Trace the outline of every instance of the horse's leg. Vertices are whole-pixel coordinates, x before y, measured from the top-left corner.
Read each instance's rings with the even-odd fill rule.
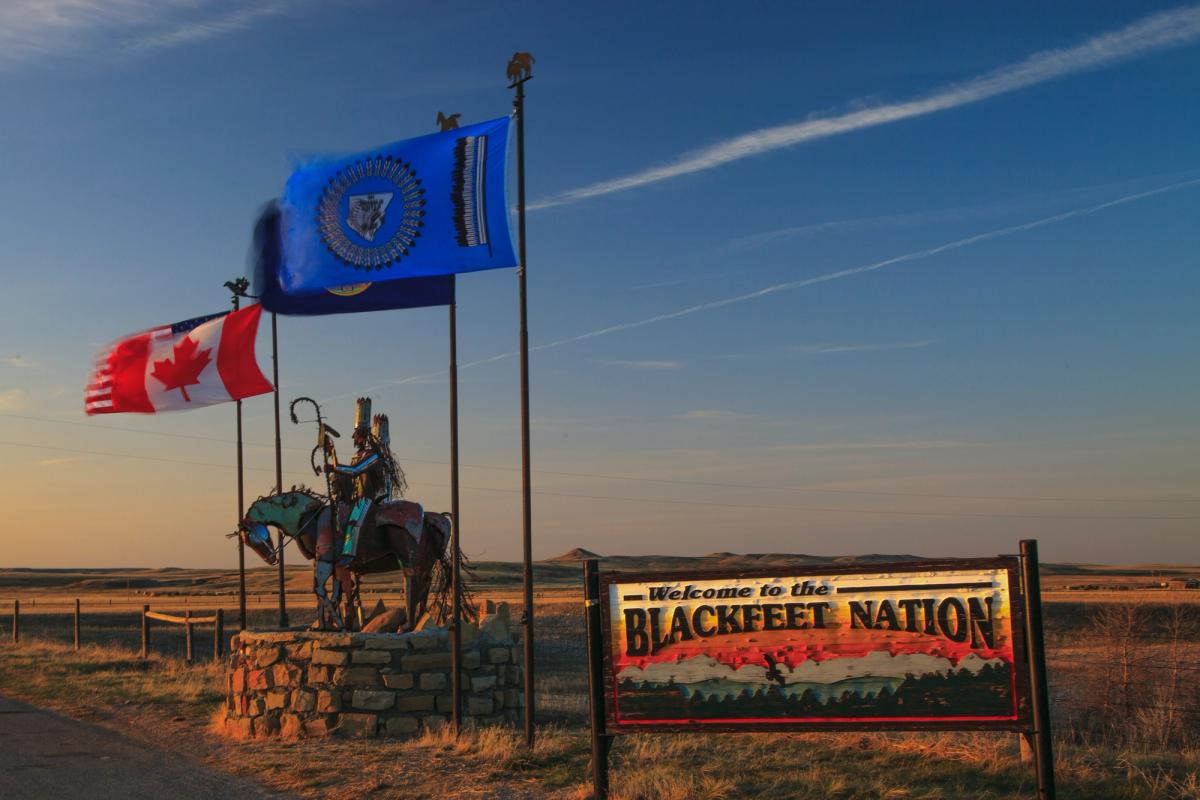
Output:
[[[338,566],[335,571],[335,577],[344,601],[344,618],[346,630],[354,630],[353,622],[356,616],[355,607],[358,592],[356,579],[353,573],[346,567]]]
[[[416,608],[415,612],[418,618],[428,612],[428,596],[430,585],[429,576],[425,575],[416,575],[413,579],[413,591],[416,598]]]
[[[415,576],[405,570],[403,583],[405,596],[405,609],[407,617],[407,624],[410,629],[414,627],[417,621],[414,583],[415,585]]]
[[[354,630],[361,631],[363,626],[364,618],[360,593],[360,580],[358,575],[352,574],[351,614],[355,621]]]
[[[364,615],[361,597],[361,575],[357,573],[352,573],[353,597],[354,614],[357,621],[357,625],[356,630],[361,631],[364,621]]]
[[[326,591],[326,585],[334,573],[334,565],[331,561],[317,560],[314,564],[314,591],[320,605],[319,629],[328,630],[327,623],[342,628],[341,620],[336,607],[336,599],[331,600]],[[334,581],[335,592],[337,583],[338,582]]]

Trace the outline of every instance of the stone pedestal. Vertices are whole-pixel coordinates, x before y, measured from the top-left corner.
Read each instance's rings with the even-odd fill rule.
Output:
[[[281,736],[287,738],[338,735],[354,737],[405,736],[448,723],[451,711],[451,657],[447,630],[433,627],[413,633],[330,633],[310,631],[244,631],[232,638],[224,725],[227,733],[238,738]],[[481,724],[513,724],[521,719],[524,702],[521,651],[502,615],[490,615],[476,625],[464,625],[461,662],[462,718]]]

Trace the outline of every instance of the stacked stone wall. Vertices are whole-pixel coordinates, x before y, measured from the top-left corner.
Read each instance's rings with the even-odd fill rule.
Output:
[[[337,735],[356,737],[408,736],[446,724],[451,715],[451,657],[448,631],[433,627],[412,633],[336,633],[309,631],[244,631],[232,637],[224,725],[227,733],[240,738],[277,736],[297,738]],[[521,650],[501,615],[490,615],[477,626],[464,624],[461,660],[462,711],[464,719],[483,724],[513,724],[521,718],[523,706]]]

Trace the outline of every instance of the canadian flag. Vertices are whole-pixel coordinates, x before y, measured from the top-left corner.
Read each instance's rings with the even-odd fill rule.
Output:
[[[261,305],[255,304],[243,309],[200,317],[134,334],[117,341],[97,355],[94,369],[85,391],[85,410],[88,415],[127,412],[153,413],[169,410],[179,410],[236,400],[273,391],[273,386],[260,369],[255,356],[255,342],[261,315]]]

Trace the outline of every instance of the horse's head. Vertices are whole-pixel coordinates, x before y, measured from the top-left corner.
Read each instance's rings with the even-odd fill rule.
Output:
[[[273,565],[277,563],[278,552],[272,542],[270,527],[275,527],[294,538],[300,531],[303,519],[322,505],[321,498],[300,487],[291,491],[264,496],[253,502],[240,522],[236,534],[267,563]]]
[[[237,534],[245,545],[249,547],[270,565],[275,565],[278,560],[268,527],[264,523],[252,521],[247,517],[240,522]]]

